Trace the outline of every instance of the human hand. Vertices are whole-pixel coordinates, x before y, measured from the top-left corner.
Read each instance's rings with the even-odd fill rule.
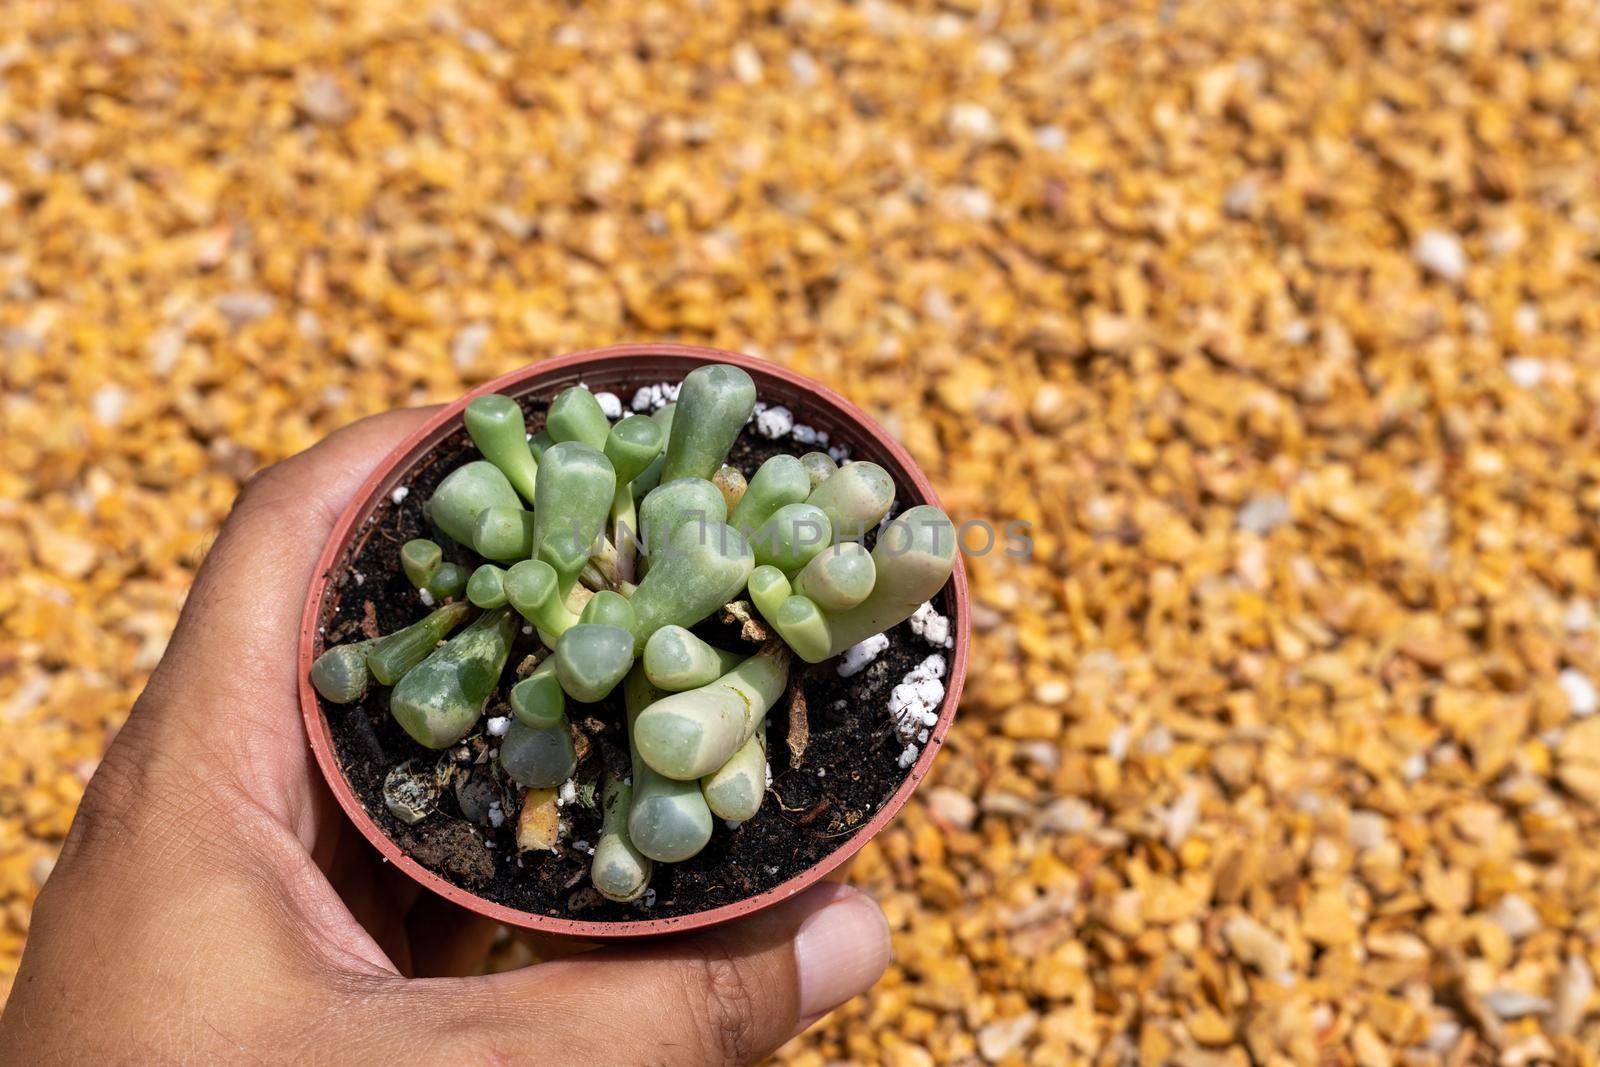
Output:
[[[421,890],[372,851],[338,811],[312,760],[299,715],[296,652],[299,617],[321,549],[336,519],[378,461],[429,413],[405,410],[361,421],[248,483],[197,578],[166,654],[91,782],[57,864],[35,907],[25,954],[0,1026],[0,1059],[39,1062],[235,1060],[716,1064],[753,1062],[876,980],[890,958],[886,923],[871,899],[848,887],[824,884],[763,913],[694,937],[597,951],[502,974],[463,977],[482,964],[494,927]]]

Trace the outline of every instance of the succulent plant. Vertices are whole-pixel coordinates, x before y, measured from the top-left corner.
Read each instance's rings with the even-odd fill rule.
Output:
[[[603,897],[620,902],[630,902],[644,895],[653,871],[653,863],[631,841],[628,827],[634,792],[631,784],[613,775],[608,777],[602,796],[602,829],[595,849],[591,866],[591,882]]]
[[[846,541],[825,548],[800,570],[793,580],[793,591],[810,599],[823,611],[838,612],[854,607],[867,598],[876,582],[876,568],[871,554],[857,542]]]
[[[615,474],[610,462],[598,448],[578,441],[559,442],[545,453],[538,470],[538,494],[544,502],[534,510],[531,548],[535,557],[550,564],[559,578],[558,586],[563,597],[575,581],[609,516],[615,489]]]
[[[607,715],[604,703],[619,687],[626,712],[631,780],[614,764],[603,771],[602,828],[591,868],[592,884],[608,899],[631,902],[646,890],[654,863],[680,862],[705,848],[717,817],[736,823],[757,815],[767,789],[767,714],[789,689],[792,657],[815,664],[903,621],[937,593],[953,570],[955,527],[937,507],[915,506],[891,520],[896,488],[888,471],[872,461],[839,464],[824,452],[773,455],[751,473],[729,464],[730,451],[755,409],[755,383],[739,368],[714,364],[687,375],[673,404],[611,424],[594,393],[575,385],[553,399],[541,430],[529,436],[520,404],[504,395],[477,396],[465,409],[466,429],[481,455],[443,477],[425,509],[446,543],[418,537],[400,547],[400,567],[426,603],[450,601],[394,634],[328,648],[313,664],[310,682],[331,703],[362,701],[375,683],[390,687],[389,711],[410,736],[428,749],[448,748],[471,734],[498,689],[511,710],[483,746],[500,765],[474,771],[450,757],[409,761],[385,780],[385,804],[410,823],[430,817],[441,790],[453,781],[461,814],[489,825],[488,799],[518,785],[524,791],[515,834],[521,850],[555,850],[561,833],[556,790],[577,773],[591,775],[612,749],[591,732],[574,733],[567,702],[586,704],[583,720]],[[735,601],[744,593],[775,635],[752,654],[718,648],[692,629],[723,607],[746,622],[745,634],[765,641]],[[518,644],[521,679],[500,690],[513,644]],[[550,650],[546,657],[525,657],[519,629]],[[876,529],[871,552],[861,543]]]
[[[729,514],[728,522],[747,536],[751,535],[779,509],[787,505],[804,502],[811,492],[811,481],[800,461],[793,456],[780,454],[766,460],[749,480],[747,487],[738,504]]]
[[[630,598],[636,620],[633,633],[641,649],[655,631],[668,624],[692,627],[735,596],[744,585],[755,563],[748,543],[739,532],[724,524],[715,523],[700,527],[695,524],[682,525],[668,543],[658,547],[652,566]]]
[[[743,822],[753,817],[759,809],[767,789],[767,750],[764,716],[749,738],[722,766],[701,780],[700,787],[710,811],[717,817],[736,822]]]
[[[722,495],[711,482],[697,478],[683,478],[661,484],[646,496],[639,507],[641,546],[646,555],[671,543],[680,528],[692,524],[701,529],[724,522],[727,517],[726,503]]]
[[[483,613],[455,637],[437,649],[401,677],[390,695],[390,713],[414,740],[428,748],[441,749],[461,740],[478,721],[486,702],[495,689],[507,657],[515,625],[510,607]]]
[[[504,587],[505,570],[493,564],[486,563],[475,569],[469,577],[465,590],[468,601],[475,606],[484,609],[492,609],[504,606],[508,602]]]
[[[552,403],[547,414],[546,429],[553,440],[559,443],[580,442],[598,451],[603,447],[611,427],[598,401],[590,391],[582,386],[572,386],[559,393]]]
[[[661,472],[665,464],[665,442],[670,436],[676,413],[676,403],[669,403],[652,414],[650,418],[660,426],[663,436],[663,449],[633,481],[633,490],[637,501],[661,483]]]
[[[841,541],[858,541],[886,516],[893,504],[895,489],[893,479],[885,469],[876,463],[861,461],[846,464],[815,487],[806,498],[806,502],[822,511],[829,518],[832,533]]]
[[[470,611],[467,604],[455,603],[441,606],[416,623],[377,639],[368,653],[367,662],[373,677],[382,685],[393,686],[409,671],[424,660],[445,637],[466,618]]]
[[[713,819],[697,781],[669,779],[657,773],[640,757],[638,745],[631,740],[639,713],[666,694],[650,684],[641,667],[636,665],[624,681],[623,688],[632,752],[632,782],[633,792],[627,825],[632,844],[644,855],[657,862],[678,862],[696,855],[709,840],[713,827]]]
[[[644,761],[659,774],[678,780],[697,779],[719,769],[753,734],[787,686],[790,651],[782,642],[772,642],[714,681],[695,689],[668,695],[646,707],[634,722],[632,740]]]
[[[697,368],[685,377],[679,391],[677,409],[667,444],[661,479],[663,483],[686,477],[709,479],[722,464],[753,411],[756,400],[755,384],[746,371],[729,365],[715,364]]]
[[[520,406],[509,398],[495,393],[476,398],[467,405],[464,414],[464,423],[469,435],[481,454],[502,472],[513,487],[531,506],[535,503],[537,464],[528,443],[524,417]]]
[[[716,648],[680,625],[668,625],[656,631],[645,644],[642,659],[644,671],[651,684],[664,691],[675,692],[693,689],[711,682],[732,668],[742,658],[736,653]]]
[[[783,505],[752,535],[751,542],[757,564],[774,566],[787,574],[796,573],[824,550],[832,542],[833,528],[828,514],[810,502]]]
[[[559,785],[570,777],[576,765],[576,754],[565,710],[565,695],[556,677],[553,660],[547,659],[527,677],[512,687],[509,696],[513,719],[500,741],[498,760],[508,775],[521,785],[531,788],[550,788]]]
[[[479,460],[470,462],[453,471],[442,480],[429,499],[427,510],[430,518],[445,534],[460,544],[471,546],[478,515],[488,507],[501,507],[516,510],[522,508],[521,500],[505,475],[491,462]]]
[[[800,463],[810,479],[812,490],[839,470],[837,462],[825,452],[813,451],[803,454],[800,458]]]
[[[427,588],[443,562],[442,548],[435,542],[428,539],[412,539],[401,546],[400,555],[402,568],[408,580],[417,589]]]
[[[368,640],[328,648],[314,661],[309,677],[317,692],[332,703],[339,704],[353,703],[364,698],[369,688],[372,677],[367,664],[367,655],[375,641]]]
[[[608,695],[629,671],[634,659],[635,638],[630,630],[605,623],[579,622],[566,630],[557,641],[554,657],[557,675],[563,688],[568,695],[581,702],[596,702]]]

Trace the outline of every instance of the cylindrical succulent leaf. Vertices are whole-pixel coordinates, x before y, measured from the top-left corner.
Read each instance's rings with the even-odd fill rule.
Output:
[[[551,404],[546,421],[546,429],[556,442],[580,442],[598,450],[603,448],[611,426],[594,394],[582,386],[572,386],[559,393]]]
[[[648,494],[639,505],[639,519],[641,527],[641,544],[647,557],[657,546],[671,543],[678,530],[686,525],[703,527],[724,522],[727,516],[726,504],[721,494],[711,482],[697,478],[684,478],[662,484]]]
[[[750,737],[719,769],[701,780],[702,792],[712,813],[718,817],[737,822],[743,822],[753,817],[759,809],[767,788],[767,754],[765,724],[764,719]]]
[[[787,597],[768,620],[795,654],[808,663],[818,663],[834,654],[831,650],[831,633],[829,620],[816,604],[807,597],[796,594]]]
[[[529,437],[528,446],[532,455],[537,463],[542,461],[544,453],[557,442],[547,430],[541,430]]]
[[[545,658],[529,675],[518,682],[511,688],[508,698],[514,717],[528,727],[536,729],[549,729],[566,722],[566,695],[556,674],[556,664],[554,658]]]
[[[632,786],[616,777],[608,777],[602,793],[602,826],[591,864],[591,881],[603,897],[620,902],[629,902],[643,895],[648,885],[653,869],[652,861],[641,853],[631,842],[628,827],[634,792]]]
[[[640,648],[660,627],[670,624],[692,627],[735,596],[744,585],[755,563],[748,543],[739,532],[724,524],[714,524],[702,530],[691,524],[680,528],[674,538],[655,557],[649,570],[630,598],[636,619],[634,633]]]
[[[813,489],[832,476],[839,468],[835,460],[826,453],[818,451],[813,451],[803,454],[800,458],[800,462],[810,480]]]
[[[368,668],[379,683],[386,686],[398,683],[406,673],[424,660],[446,636],[470,614],[469,605],[459,602],[441,606],[417,622],[378,639],[369,650],[367,658]]]
[[[894,501],[895,488],[892,476],[877,463],[862,461],[847,464],[811,491],[806,501],[827,513],[832,525],[834,536],[840,540],[859,540],[887,514]]]
[[[456,743],[470,731],[481,715],[485,704],[498,683],[516,628],[511,609],[505,608],[485,613],[402,677],[390,695],[390,713],[412,738],[427,748],[440,749]]]
[[[493,564],[483,564],[474,570],[468,580],[466,588],[466,595],[469,602],[482,609],[494,609],[504,606],[507,602],[504,586],[505,570]]]
[[[614,468],[617,484],[624,485],[633,482],[663,450],[667,435],[661,423],[649,416],[635,413],[623,419],[610,428],[604,443],[603,452]]]
[[[828,625],[832,638],[828,655],[836,655],[870,636],[881,633],[905,620],[939,591],[952,572],[958,547],[954,525],[942,511],[932,505],[918,505],[902,513],[884,527],[872,552],[877,577],[869,596],[854,608],[828,616]],[[851,468],[842,468],[840,476]]]
[[[615,477],[610,463],[598,449],[575,440],[556,444],[545,453],[538,472],[539,505],[534,514],[533,539],[537,557],[551,564],[557,572],[563,594],[571,587],[605,525],[614,495]]]
[[[712,683],[695,689],[666,696],[643,709],[634,725],[633,740],[643,760],[655,771],[678,780],[697,779],[720,768],[750,737],[775,701],[783,694],[788,679],[789,651],[781,642],[772,642]]]
[[[521,508],[496,507],[484,508],[477,518],[471,543],[475,551],[486,558],[500,562],[513,562],[533,556],[535,523],[533,513]]]
[[[800,503],[781,506],[751,537],[751,545],[758,565],[772,565],[788,574],[796,573],[826,548],[832,540],[832,526],[828,515],[815,505]]]
[[[586,605],[580,615],[579,622],[584,623],[594,623],[611,625],[631,632],[635,621],[633,608],[628,598],[610,590],[602,590],[596,592]]]
[[[871,593],[876,577],[876,569],[871,554],[857,542],[846,541],[826,548],[802,568],[794,580],[794,591],[811,599],[825,612],[841,612],[860,604]]]
[[[645,644],[642,659],[645,672],[651,684],[665,691],[674,692],[693,689],[711,682],[733,668],[742,658],[739,654],[714,647],[682,626],[668,625],[656,631]]]
[[[736,506],[729,512],[728,523],[748,536],[758,529],[780,508],[786,505],[805,501],[812,490],[810,480],[799,460],[795,456],[780,454],[771,457],[764,462],[749,481],[745,492]]]
[[[714,474],[712,481],[722,495],[727,508],[731,512],[742,498],[748,486],[745,476],[735,467],[724,465]]]
[[[556,787],[572,775],[577,763],[570,729],[564,717],[555,726],[535,729],[516,719],[511,722],[499,743],[498,761],[511,778],[525,787],[539,789]]]
[[[477,516],[487,507],[521,508],[522,502],[506,476],[493,464],[483,459],[467,463],[448,474],[440,483],[428,501],[427,510],[432,521],[448,536],[463,545],[471,545]]]
[[[559,579],[553,568],[542,560],[525,560],[514,565],[507,571],[503,581],[503,587],[509,604],[516,612],[540,629],[542,634],[558,637],[567,629],[578,622],[578,616],[565,603],[559,589]]]
[[[328,648],[314,661],[309,677],[317,692],[332,703],[345,704],[361,700],[367,693],[372,677],[366,661],[368,653],[374,643],[372,639]]]
[[[665,448],[663,444],[663,449],[632,482],[635,499],[641,499],[661,483],[661,471],[665,463]],[[650,418],[660,426],[663,432],[663,442],[669,437],[675,417],[676,403],[669,403],[652,414]]]
[[[580,623],[567,629],[559,638],[555,651],[556,672],[562,687],[570,697],[581,702],[590,703],[597,702],[609,694],[627,673],[633,662],[635,645],[632,633],[619,627],[600,623]]]
[[[486,459],[500,469],[514,488],[531,506],[535,501],[537,464],[529,447],[524,417],[520,406],[510,398],[496,393],[475,398],[465,409],[464,422],[471,439]]]
[[[418,589],[427,588],[443,561],[442,550],[436,542],[428,539],[412,539],[404,544],[400,551],[400,556],[402,568],[411,584]]]
[[[465,568],[453,562],[447,561],[441,564],[424,590],[430,596],[437,600],[447,600],[461,595],[465,588],[468,578]]]
[[[794,592],[790,581],[778,568],[768,565],[754,567],[747,582],[747,588],[752,602],[760,613],[770,622],[774,619],[780,606]]]
[[[713,820],[697,781],[679,781],[662,777],[640,758],[637,744],[632,742],[634,724],[640,711],[665,694],[649,684],[641,666],[636,665],[624,681],[623,690],[629,725],[634,793],[628,823],[630,840],[641,853],[658,862],[678,862],[696,855],[709,840],[713,826]]]
[[[709,479],[725,459],[752,412],[756,401],[755,385],[748,373],[732,365],[714,364],[697,368],[686,376],[682,383],[677,401],[678,409],[667,444],[661,478],[664,483],[685,477]]]

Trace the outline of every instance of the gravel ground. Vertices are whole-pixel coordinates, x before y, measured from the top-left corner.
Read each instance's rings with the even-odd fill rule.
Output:
[[[1600,1044],[1600,849],[1598,408],[1600,397],[1600,23],[1592,3],[835,3],[249,3],[10,2],[0,23],[0,993],[84,783],[160,652],[198,561],[244,476],[363,413],[433,399],[538,357],[617,340],[682,339],[742,348],[815,375],[874,409],[933,475],[956,518],[1032,523],[1033,556],[973,559],[977,650],[964,709],[930,785],[854,867],[891,916],[899,961],[879,988],[782,1053],[793,1064],[1328,1063],[1593,1063]]]

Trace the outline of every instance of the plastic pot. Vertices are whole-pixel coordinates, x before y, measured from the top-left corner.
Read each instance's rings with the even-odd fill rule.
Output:
[[[367,811],[339,765],[330,728],[308,676],[312,662],[323,649],[320,630],[334,610],[337,581],[375,527],[367,521],[395,488],[406,483],[410,469],[442,440],[461,429],[464,406],[476,396],[496,392],[519,398],[532,395],[547,401],[564,388],[581,381],[596,391],[613,391],[627,402],[639,386],[678,380],[699,365],[712,362],[734,363],[751,374],[762,402],[789,407],[797,418],[851,447],[851,458],[876,461],[894,475],[902,508],[919,503],[939,503],[933,488],[907,452],[860,408],[815,381],[764,360],[707,347],[661,344],[626,344],[579,352],[530,365],[488,382],[445,407],[386,457],[337,522],[323,553],[304,609],[299,644],[300,698],[309,741],[329,787],[346,815],[383,856],[427,889],[463,907],[502,923],[560,939],[612,941],[686,932],[714,926],[775,905],[834,873],[891,821],[927,773],[956,712],[965,678],[969,645],[970,606],[966,574],[961,557],[940,597],[955,639],[939,719],[906,778],[870,820],[809,868],[754,897],[688,915],[626,921],[597,921],[560,918],[508,908],[451,883],[407,855]]]

